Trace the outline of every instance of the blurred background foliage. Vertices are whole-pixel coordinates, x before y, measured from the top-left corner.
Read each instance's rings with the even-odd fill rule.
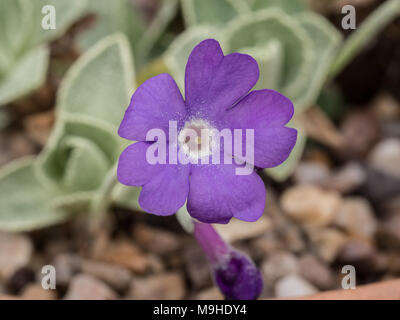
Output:
[[[276,168],[266,169],[264,174],[279,182],[285,181],[292,174],[303,154],[308,136],[333,147],[341,147],[344,138],[336,132],[333,123],[341,113],[342,95],[331,82],[365,46],[373,40],[375,35],[400,13],[400,0],[384,1],[344,42],[342,32],[318,10],[321,2],[296,0],[167,0],[160,1],[98,0],[0,0],[0,103],[3,126],[14,119],[30,113],[28,100],[33,96],[41,108],[50,110],[55,106],[55,122],[49,138],[38,138],[40,153],[37,157],[19,159],[2,168],[0,175],[0,229],[16,231],[36,229],[57,223],[77,213],[102,211],[111,203],[140,211],[137,202],[138,189],[124,187],[115,182],[115,164],[119,154],[127,143],[117,136],[117,129],[134,89],[144,81],[152,76],[165,72],[172,74],[183,93],[184,87],[184,69],[190,51],[201,39],[212,38],[219,40],[225,53],[240,52],[252,55],[259,62],[261,73],[257,88],[269,88],[277,90],[291,98],[295,106],[295,116],[290,125],[298,129],[299,135],[296,147],[287,161]],[[57,27],[54,31],[41,29],[43,4],[55,5]],[[326,1],[325,9],[335,1]]]

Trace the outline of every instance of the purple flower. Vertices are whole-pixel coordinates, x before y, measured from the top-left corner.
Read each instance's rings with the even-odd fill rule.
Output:
[[[194,234],[198,242],[206,254],[210,262],[214,272],[214,278],[221,291],[227,299],[240,300],[250,300],[257,299],[261,292],[263,287],[262,277],[259,271],[249,257],[242,253],[233,249],[225,243],[211,225],[195,222]]]
[[[234,53],[224,56],[219,44],[216,40],[208,39],[197,45],[191,53],[186,66],[184,100],[175,82],[169,74],[162,74],[148,80],[139,87],[134,94],[119,129],[119,135],[124,138],[138,142],[127,147],[120,156],[118,168],[118,178],[121,183],[131,186],[143,186],[138,202],[142,209],[150,213],[164,216],[173,214],[187,202],[188,211],[192,217],[206,223],[227,223],[233,217],[246,221],[255,221],[263,214],[266,194],[263,181],[253,170],[248,174],[238,175],[237,170],[249,165],[264,168],[274,167],[286,160],[295,144],[297,136],[297,130],[285,126],[294,114],[293,105],[290,100],[274,90],[261,90],[249,92],[259,79],[259,69],[256,61],[248,55]],[[188,138],[187,132],[213,132],[227,130],[235,137],[235,145],[225,141],[220,155],[229,158],[231,163],[216,164],[191,161],[209,159],[214,153],[213,144],[215,140],[213,134],[204,137],[199,135],[196,139]],[[175,147],[190,163],[184,161],[149,163],[148,154],[152,152],[159,156],[163,151],[170,157]],[[244,156],[247,150],[236,148],[236,131],[240,131],[240,138],[244,141],[253,134],[253,159]],[[167,147],[154,152],[154,146],[159,144],[162,139],[154,136],[149,138],[149,132],[155,129],[165,133]],[[176,124],[176,134],[171,134],[171,123]]]

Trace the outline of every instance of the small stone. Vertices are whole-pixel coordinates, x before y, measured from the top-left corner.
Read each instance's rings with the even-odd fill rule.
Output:
[[[338,209],[335,220],[335,224],[341,227],[349,233],[356,236],[364,237],[368,239],[372,239],[377,229],[377,222],[374,214],[372,208],[365,198],[357,197],[351,197],[343,200]]]
[[[312,245],[314,249],[322,260],[328,263],[333,262],[343,245],[348,241],[348,237],[342,232],[336,229],[332,228],[329,228],[321,230],[308,230],[309,235]]]
[[[364,274],[368,274],[380,271],[380,260],[376,250],[369,242],[358,239],[352,239],[342,246],[337,256],[337,262],[344,265],[346,264],[353,265],[357,271]]]
[[[82,263],[81,270],[85,273],[94,276],[99,279],[103,281],[109,285],[113,288],[119,291],[123,291],[127,289],[130,283],[131,279],[131,274],[129,270],[123,267],[119,266],[91,260],[84,260]]]
[[[23,292],[21,297],[22,299],[31,300],[54,300],[58,297],[55,290],[47,289],[43,289],[42,285],[36,284],[31,284],[26,287],[25,288]]]
[[[366,178],[366,174],[365,170],[359,163],[355,162],[350,162],[343,167],[336,171],[332,173],[330,177],[322,181],[321,181],[320,185],[325,188],[335,190],[342,194],[348,193],[352,192],[361,186],[365,182]]]
[[[376,203],[381,202],[387,202],[400,194],[400,178],[392,175],[387,174],[377,169],[371,167],[367,167],[367,177],[366,181],[361,190],[364,195],[371,201]]]
[[[387,174],[400,178],[400,139],[391,138],[382,141],[375,146],[370,153],[368,157],[368,161],[370,165],[374,168],[379,170]]]
[[[13,273],[8,279],[6,283],[8,289],[11,293],[15,294],[19,293],[29,284],[34,282],[35,280],[35,272],[29,267],[22,267]]]
[[[336,211],[340,204],[341,199],[340,194],[334,191],[325,191],[315,186],[309,185],[298,185],[285,191],[281,198],[281,205],[283,209],[290,217],[304,226],[313,227],[319,227],[328,226],[334,219]]]
[[[261,271],[264,277],[266,283],[274,283],[280,278],[287,275],[292,274],[297,274],[299,271],[299,263],[297,259],[294,255],[289,252],[282,251],[280,252],[276,252],[272,254],[262,263],[261,267]]]
[[[400,213],[398,214],[394,214],[385,219],[383,223],[381,225],[379,231],[379,240],[385,247],[398,250],[400,249]]]
[[[373,111],[376,115],[381,121],[390,120],[397,118],[400,114],[400,106],[398,102],[392,97],[386,94],[382,94],[375,98],[372,105],[373,107]]]
[[[323,290],[331,289],[334,285],[334,278],[328,266],[310,254],[306,254],[299,259],[300,272],[299,273],[303,278],[320,289]]]
[[[295,182],[298,184],[317,184],[325,180],[329,177],[330,173],[329,168],[321,163],[317,162],[305,161],[307,162],[301,162],[297,167],[293,177]]]
[[[122,266],[131,270],[136,273],[145,273],[149,266],[149,262],[147,258],[137,246],[130,242],[126,241],[118,241],[110,244],[102,254],[99,258],[104,261],[110,263]]]
[[[257,223],[246,222],[234,218],[227,224],[215,224],[214,226],[223,239],[229,243],[235,242],[235,241],[251,239],[261,235],[268,231],[272,229],[272,224],[270,220],[267,216],[263,215],[257,221]]]
[[[56,278],[57,284],[63,285],[67,285],[71,280],[74,275],[80,271],[82,263],[82,260],[78,255],[68,254],[64,253],[66,254],[61,254],[57,255],[54,259],[53,264],[56,270]]]
[[[176,300],[183,299],[185,295],[185,289],[183,277],[180,273],[172,272],[168,273],[150,276],[145,278],[139,278],[133,279],[131,283],[131,287],[127,297],[128,299],[151,300]]]
[[[210,265],[204,253],[201,248],[197,245],[190,245],[185,249],[184,254],[185,268],[191,284],[197,289],[202,288],[209,286],[212,282],[211,270]]]
[[[286,248],[291,251],[294,252],[298,253],[304,251],[306,248],[306,244],[304,240],[303,234],[301,230],[298,226],[288,223],[287,225],[283,226],[280,227],[278,231],[279,232],[281,236],[281,240],[285,247]]]
[[[204,290],[200,292],[195,296],[195,300],[224,300],[224,296],[223,295],[218,288],[214,286],[214,287],[209,288]]]
[[[166,255],[178,250],[181,246],[181,243],[176,234],[162,229],[158,228],[151,227],[145,224],[135,224],[133,230],[133,235],[134,239],[140,246],[148,251],[153,253],[162,255]]]
[[[90,275],[84,274],[78,274],[73,278],[71,282],[67,293],[64,298],[66,300],[113,300],[117,299],[117,295],[112,289],[102,282],[96,278]]]
[[[341,151],[342,156],[347,159],[351,159],[364,157],[378,138],[379,132],[379,127],[377,119],[373,113],[360,109],[361,110],[352,111],[347,115],[342,123],[341,130],[344,136],[345,146]]]
[[[274,251],[280,250],[284,249],[284,247],[276,232],[268,232],[262,236],[253,240],[251,243],[251,247],[261,252],[262,255],[267,255]]]
[[[19,269],[27,265],[31,258],[33,249],[32,244],[29,238],[23,235],[0,232],[0,278],[7,279],[15,272]]]
[[[275,290],[275,296],[278,298],[282,298],[297,297],[311,295],[317,293],[318,289],[316,288],[310,283],[298,275],[291,274],[286,276],[282,278],[276,283]]]

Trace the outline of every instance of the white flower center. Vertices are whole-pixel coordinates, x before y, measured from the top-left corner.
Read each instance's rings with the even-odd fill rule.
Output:
[[[186,122],[184,126],[179,133],[178,138],[178,143],[180,148],[185,154],[188,158],[196,160],[205,157],[209,156],[212,152],[214,145],[213,133],[215,129],[207,122],[203,120],[196,119]]]

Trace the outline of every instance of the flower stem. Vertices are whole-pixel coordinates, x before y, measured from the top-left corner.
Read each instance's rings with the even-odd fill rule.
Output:
[[[187,233],[192,234],[194,230],[194,222],[187,210],[186,203],[185,204],[185,205],[180,208],[176,213],[176,217],[178,221],[182,227]]]
[[[230,247],[221,237],[216,231],[211,224],[202,223],[198,222],[194,222],[194,235],[197,241],[209,259],[211,263],[216,264],[221,258],[221,257],[229,253]]]
[[[104,215],[106,214],[112,200],[112,192],[114,188],[118,183],[117,174],[117,163],[115,163],[108,173],[106,177],[96,195],[93,199],[91,204],[90,211],[92,218],[96,220],[101,220]]]
[[[333,64],[330,71],[330,78],[333,78],[341,72],[359,52],[360,50],[400,13],[400,0],[388,0],[379,7],[361,24],[359,28],[350,35],[343,45],[341,50],[338,55]]]

